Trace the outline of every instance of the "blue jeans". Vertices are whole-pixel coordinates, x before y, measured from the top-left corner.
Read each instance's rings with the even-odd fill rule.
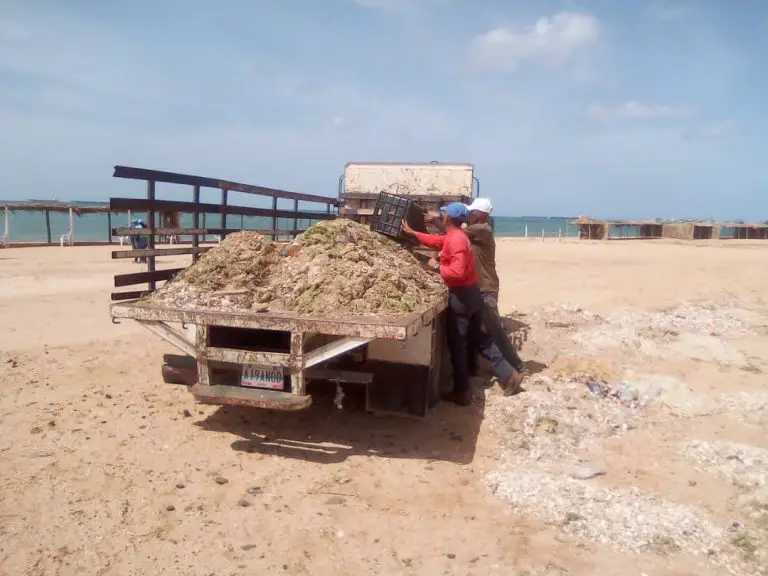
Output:
[[[494,373],[505,385],[514,373],[514,369],[505,359],[490,333],[483,329],[484,302],[477,285],[473,286],[449,289],[449,305],[447,313],[447,337],[453,371],[455,393],[463,393],[469,390],[469,372],[468,359],[471,352],[477,351],[489,362]]]

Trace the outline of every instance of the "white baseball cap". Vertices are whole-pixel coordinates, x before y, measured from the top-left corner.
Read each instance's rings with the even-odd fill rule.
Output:
[[[468,207],[469,212],[475,211],[482,212],[490,215],[492,211],[492,205],[490,200],[486,198],[478,197]]]

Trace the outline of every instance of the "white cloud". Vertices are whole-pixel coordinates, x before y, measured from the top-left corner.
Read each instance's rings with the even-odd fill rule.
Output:
[[[693,113],[692,109],[662,105],[652,105],[637,101],[629,101],[616,105],[608,105],[597,103],[591,104],[586,111],[588,118],[600,122],[613,122],[629,120],[673,120],[691,117]]]
[[[497,28],[475,37],[471,47],[472,55],[476,63],[482,67],[512,71],[526,61],[541,61],[555,65],[561,65],[570,60],[574,55],[597,42],[600,35],[600,26],[598,20],[592,15],[580,13],[562,12],[548,18],[541,18],[532,26],[525,28]]]

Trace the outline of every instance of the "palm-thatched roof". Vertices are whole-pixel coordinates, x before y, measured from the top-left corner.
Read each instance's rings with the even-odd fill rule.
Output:
[[[7,209],[12,212],[22,211],[29,212],[56,212],[69,213],[70,208],[74,214],[79,216],[91,213],[106,213],[111,211],[108,205],[98,205],[88,206],[57,203],[41,203],[25,202],[23,203],[14,203],[0,204],[0,210]]]

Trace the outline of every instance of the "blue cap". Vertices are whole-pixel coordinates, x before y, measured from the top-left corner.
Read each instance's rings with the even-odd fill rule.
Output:
[[[451,220],[463,221],[467,221],[469,218],[469,212],[466,205],[462,203],[458,202],[453,202],[449,204],[440,208],[440,212],[445,212]]]

